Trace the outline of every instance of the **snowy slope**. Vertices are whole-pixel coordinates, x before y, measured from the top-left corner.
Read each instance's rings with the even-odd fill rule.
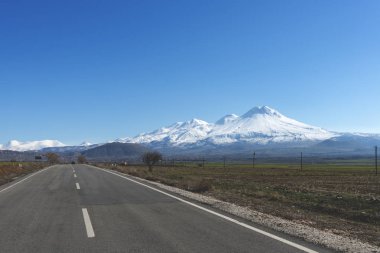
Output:
[[[82,151],[102,145],[104,143],[94,144],[85,141],[78,145],[74,146],[70,146],[66,145],[59,141],[55,140],[30,141],[23,142],[15,140],[11,140],[6,144],[0,146],[0,150],[24,151],[30,151],[53,152],[77,152]]]
[[[193,119],[185,122],[178,122],[174,124],[167,127],[164,127],[147,134],[144,133],[137,136],[135,138],[127,139],[129,142],[138,143],[164,142],[173,144],[194,143],[202,139],[207,138],[207,134],[213,129],[213,125],[201,120],[197,119]]]
[[[262,144],[266,144],[270,142],[280,143],[287,142],[295,142],[310,141],[325,140],[336,135],[333,133],[318,127],[310,126],[287,117],[275,110],[266,106],[262,107],[255,107],[240,117],[235,117],[232,121],[231,119],[222,124],[216,124],[213,129],[213,131],[209,133],[209,136],[213,142],[218,144],[226,142],[246,141],[247,142]]]
[[[0,146],[0,149],[4,150],[23,151],[34,150],[38,150],[49,147],[60,147],[65,146],[64,144],[56,140],[49,140],[35,141],[31,141],[23,142],[15,140],[11,140],[6,144]]]
[[[93,144],[89,142],[82,142],[82,143],[76,146],[58,146],[48,147],[40,149],[41,152],[56,152],[60,153],[65,152],[79,152],[87,150],[93,148],[103,145],[103,143],[95,144]]]
[[[185,122],[179,122],[167,127],[164,127],[149,133],[144,133],[132,138],[118,139],[117,141],[123,142],[146,143],[163,143],[175,146],[187,144],[194,144],[202,141],[213,144],[228,144],[240,142],[245,142],[259,144],[295,142],[314,141],[321,141],[336,136],[336,134],[318,127],[310,126],[287,117],[275,110],[266,106],[255,107],[241,116],[233,114],[226,115],[215,123],[210,123],[197,119]]]

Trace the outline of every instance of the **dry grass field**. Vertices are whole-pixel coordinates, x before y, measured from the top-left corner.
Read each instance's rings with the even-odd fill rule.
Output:
[[[98,164],[98,165],[150,180],[157,181],[169,185],[215,197],[221,200],[230,202],[269,214],[274,215],[338,234],[356,238],[380,246],[380,175],[375,176],[372,167],[323,165],[324,166],[307,166],[301,172],[297,167],[276,165],[257,165],[254,170],[248,166],[236,166],[223,168],[223,166],[207,166],[203,167],[181,166],[172,167],[156,166],[151,174],[145,166],[113,166],[109,164]]]
[[[29,162],[0,162],[0,185],[12,181],[16,178],[27,174],[35,171],[41,169],[47,165],[45,163]]]

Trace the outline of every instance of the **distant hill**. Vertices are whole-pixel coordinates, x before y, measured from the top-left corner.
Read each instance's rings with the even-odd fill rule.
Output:
[[[318,149],[323,150],[323,149],[331,151],[353,151],[364,150],[368,149],[372,150],[375,145],[380,145],[380,136],[372,134],[343,134],[343,135],[331,138],[327,140],[321,142],[313,146],[314,149]]]
[[[14,151],[8,150],[0,150],[0,161],[13,161],[11,160],[20,161],[34,161],[36,155],[41,155],[36,152],[31,151],[25,152]]]
[[[141,155],[145,152],[149,151],[149,149],[139,144],[130,143],[126,143],[112,142],[114,143],[109,143],[81,152],[87,159],[92,160],[102,160],[106,161],[111,160],[136,160],[140,159]]]

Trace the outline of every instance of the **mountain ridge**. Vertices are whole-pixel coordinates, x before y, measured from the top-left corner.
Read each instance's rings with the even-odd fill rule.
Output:
[[[7,143],[3,145],[0,145],[0,150],[4,150],[23,151],[27,151],[40,150],[44,148],[51,147],[62,147],[67,146],[61,142],[57,140],[51,140],[31,141],[24,141],[12,140]]]
[[[229,114],[223,117],[214,123],[209,123],[205,121],[197,119],[193,119],[185,122],[178,122],[158,129],[148,133],[143,133],[132,138],[118,139],[124,141],[135,143],[142,143],[163,142],[170,145],[177,146],[195,143],[202,141],[208,141],[214,144],[228,144],[241,141],[244,141],[255,144],[265,144],[271,142],[276,142],[280,143],[296,141],[312,141],[325,140],[337,135],[331,132],[318,127],[311,126],[289,118],[283,115],[274,109],[267,106],[262,106],[253,108],[241,116],[234,114]]]
[[[324,150],[330,146],[345,150],[344,145],[352,149],[361,148],[366,144],[370,145],[380,142],[380,134],[352,133],[341,133],[327,130],[320,127],[312,126],[293,119],[286,116],[268,106],[256,106],[240,116],[233,114],[227,114],[215,122],[211,123],[196,118],[186,121],[174,123],[168,126],[159,128],[147,133],[142,133],[134,137],[119,138],[115,140],[104,143],[92,144],[88,142],[84,142],[79,145],[68,146],[56,140],[52,140],[25,142],[21,142],[13,140],[4,145],[0,145],[0,150],[8,149],[18,151],[31,151],[38,150],[42,152],[81,152],[104,145],[104,144],[116,142],[121,143],[132,143],[141,144],[153,149],[168,150],[171,152],[175,149],[180,149],[185,152],[187,151],[202,152],[207,151],[214,152],[218,149],[233,152],[236,150],[249,150],[253,148],[261,147],[270,148],[275,147],[279,148],[294,147],[312,147]]]

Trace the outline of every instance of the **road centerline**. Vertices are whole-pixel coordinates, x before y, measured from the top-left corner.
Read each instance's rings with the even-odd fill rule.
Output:
[[[91,221],[88,213],[87,208],[82,208],[82,212],[84,221],[87,234],[87,237],[90,238],[96,237],[95,236],[95,235]]]

